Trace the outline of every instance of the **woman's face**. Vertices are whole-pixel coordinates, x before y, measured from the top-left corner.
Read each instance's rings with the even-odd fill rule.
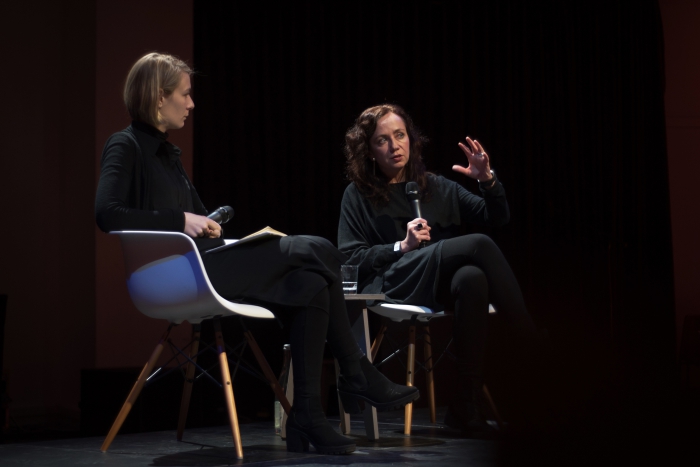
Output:
[[[410,153],[410,142],[405,123],[402,118],[393,113],[389,113],[379,119],[374,133],[370,139],[370,156],[375,159],[377,164],[382,172],[390,179],[390,183],[395,183],[403,181],[403,174],[404,168],[409,161]]]
[[[194,103],[191,97],[191,83],[189,74],[183,72],[181,75],[180,85],[168,96],[161,95],[158,102],[159,111],[161,118],[161,122],[158,126],[159,130],[165,132],[169,130],[182,128],[189,113],[194,107]]]

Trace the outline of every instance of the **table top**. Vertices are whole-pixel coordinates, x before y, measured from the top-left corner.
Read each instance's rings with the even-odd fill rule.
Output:
[[[385,300],[385,294],[345,294],[344,296],[346,301],[351,300]]]

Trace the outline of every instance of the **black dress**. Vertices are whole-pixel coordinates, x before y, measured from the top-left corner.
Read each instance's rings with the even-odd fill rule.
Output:
[[[441,176],[429,175],[428,180],[431,197],[429,201],[421,203],[422,215],[432,228],[430,244],[424,248],[411,251],[403,255],[394,252],[394,243],[406,238],[406,224],[415,218],[405,195],[406,182],[389,185],[390,197],[388,204],[377,207],[362,195],[353,183],[347,187],[342,200],[338,237],[339,250],[350,257],[347,263],[359,265],[359,289],[364,293],[385,293],[387,302],[426,306],[438,311],[445,309],[436,299],[443,240],[458,236],[462,223],[498,226],[507,223],[509,219],[509,210],[503,187],[498,180],[490,190],[482,190],[483,198],[473,194],[458,184]]]
[[[206,216],[207,212],[181,165],[179,148],[166,141],[167,135],[146,124],[134,122],[128,128],[111,136],[106,143],[102,154],[101,171],[96,197],[96,222],[104,232],[123,230],[185,231],[185,211]],[[347,259],[327,239],[309,236],[289,236],[258,241],[212,253],[203,253],[202,258],[206,271],[215,290],[226,299],[265,306],[276,312],[286,307],[305,307],[324,287],[339,279],[340,265]]]

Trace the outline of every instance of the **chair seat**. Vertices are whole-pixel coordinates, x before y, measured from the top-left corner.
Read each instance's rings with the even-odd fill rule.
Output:
[[[445,316],[444,312],[433,313],[433,310],[427,307],[412,305],[408,305],[385,303],[381,303],[380,305],[369,307],[370,310],[379,315],[389,319],[395,322],[400,322],[405,320],[416,319],[422,322],[427,322],[433,318]]]
[[[422,306],[400,304],[382,303],[378,305],[369,307],[370,310],[379,315],[387,318],[395,322],[399,322],[407,320],[415,319],[421,322],[427,322],[432,319],[446,316],[444,312],[435,312],[430,308]],[[490,303],[489,308],[489,314],[497,313],[495,308]]]

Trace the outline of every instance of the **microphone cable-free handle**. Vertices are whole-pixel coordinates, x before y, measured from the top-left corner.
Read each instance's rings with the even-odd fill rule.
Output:
[[[219,224],[223,224],[229,221],[234,215],[234,211],[232,207],[228,206],[222,206],[211,212],[207,217],[213,220]]]
[[[406,196],[411,206],[413,212],[414,218],[422,218],[420,203],[420,194],[419,187],[417,183],[412,181],[407,183],[405,190]],[[419,249],[425,247],[427,243],[424,241],[420,241]]]

